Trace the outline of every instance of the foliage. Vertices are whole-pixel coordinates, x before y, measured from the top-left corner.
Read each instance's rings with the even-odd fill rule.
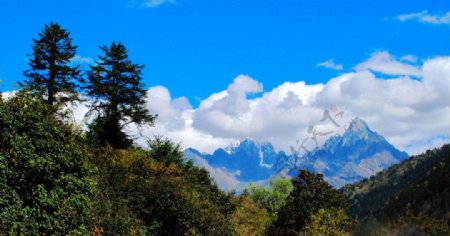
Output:
[[[33,55],[29,60],[30,69],[25,71],[24,74],[28,79],[21,86],[45,96],[47,105],[61,105],[68,101],[72,101],[78,99],[78,94],[76,91],[76,86],[75,81],[79,79],[80,73],[78,66],[70,66],[71,60],[76,56],[76,46],[72,45],[72,40],[68,31],[64,29],[58,24],[52,22],[44,27],[43,32],[39,33],[39,39],[33,39]]]
[[[230,197],[217,188],[213,183],[206,170],[195,167],[191,163],[183,164],[159,161],[151,156],[155,153],[163,153],[162,151],[153,149],[149,151],[139,149],[117,150],[110,148],[102,148],[95,151],[93,160],[99,171],[97,178],[98,184],[96,194],[95,214],[98,228],[102,228],[105,233],[124,235],[140,234],[153,235],[231,235],[232,229],[229,225],[229,218],[234,209],[230,201]],[[174,144],[170,143],[172,151],[176,149]]]
[[[233,213],[231,217],[231,223],[237,235],[249,236],[258,235],[263,235],[266,229],[269,225],[271,220],[268,213],[266,209],[259,207],[250,197],[246,196],[239,197],[235,197],[233,202],[236,206],[236,209]]]
[[[297,178],[292,179],[292,185],[294,186],[294,190],[290,193],[285,205],[279,210],[277,219],[271,226],[269,230],[269,234],[280,235],[296,235],[305,231],[306,226],[313,221],[312,217],[322,209],[326,211],[334,211],[337,209],[342,209],[345,211],[347,206],[345,197],[342,193],[335,189],[324,180],[322,174],[314,174],[302,168]],[[345,222],[335,222],[334,224],[346,226]],[[347,219],[347,217],[342,217],[341,220]]]
[[[327,236],[342,235],[347,234],[348,230],[353,227],[353,221],[346,212],[345,209],[338,209],[332,208],[327,210],[323,209],[319,209],[316,213],[314,213],[311,218],[311,222],[306,225],[305,230],[305,235],[312,235],[317,236],[315,235]]]
[[[420,155],[414,156],[377,174],[369,179],[350,185],[344,187],[343,191],[349,198],[351,213],[358,217],[362,221],[375,216],[378,220],[394,220],[406,214],[423,215],[427,215],[437,219],[441,219],[448,223],[450,220],[447,213],[450,211],[450,205],[448,199],[450,199],[450,177],[448,173],[450,172],[450,145],[448,144],[438,149],[430,150]]]
[[[133,123],[137,125],[152,124],[154,120],[154,116],[149,115],[148,111],[145,107],[145,103],[146,91],[143,87],[141,75],[144,66],[132,63],[129,59],[127,50],[123,44],[119,43],[113,42],[110,47],[105,46],[100,47],[105,55],[99,57],[99,62],[92,66],[88,74],[89,82],[85,87],[88,96],[92,97],[95,101],[91,108],[91,112],[95,111],[99,113],[95,121],[91,126],[91,137],[98,142],[99,146],[105,146],[108,144],[115,148],[125,149],[131,146],[132,141],[123,131],[123,127],[128,124]]]
[[[87,233],[90,223],[90,210],[91,182],[88,177],[88,170],[84,163],[85,156],[83,150],[72,133],[71,128],[63,124],[54,118],[47,105],[42,103],[40,97],[30,95],[22,92],[0,104],[0,232],[13,234],[38,235]]]
[[[245,189],[243,195],[247,195],[257,203],[261,207],[266,209],[269,213],[272,221],[276,220],[278,211],[281,207],[285,205],[286,200],[290,193],[293,189],[293,186],[290,180],[285,178],[278,178],[278,179],[271,181],[268,188],[261,186],[251,186],[247,189]]]
[[[172,143],[171,140],[157,136],[153,139],[148,139],[147,143],[150,149],[149,154],[151,158],[157,161],[162,162],[166,164],[175,163],[180,165],[185,164],[185,161],[180,145]]]
[[[111,146],[115,148],[125,149],[130,147],[133,143],[133,140],[128,137],[126,133],[122,131],[121,123],[116,122],[112,122],[107,118],[103,116],[97,116],[88,126],[89,131],[86,135],[86,140],[88,145],[94,148],[99,147]]]
[[[396,219],[393,219],[380,221],[375,218],[370,218],[359,224],[354,230],[353,235],[360,236],[373,236],[396,235],[450,235],[450,228],[448,224],[442,221],[438,220],[426,215],[419,216],[407,214]]]

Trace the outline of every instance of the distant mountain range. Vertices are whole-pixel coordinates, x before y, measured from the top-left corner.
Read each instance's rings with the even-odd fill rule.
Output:
[[[323,146],[319,147],[300,156],[294,153],[287,154],[282,151],[276,152],[271,143],[265,142],[261,143],[251,139],[246,139],[228,147],[218,149],[211,154],[202,153],[192,148],[186,149],[184,153],[185,157],[192,160],[198,165],[210,170],[220,170],[220,176],[211,173],[222,188],[233,189],[226,185],[232,182],[239,182],[233,187],[238,188],[250,182],[264,182],[281,173],[285,175],[296,176],[300,168],[306,168],[313,171],[323,173],[327,181],[336,187],[340,187],[345,184],[355,182],[371,176],[382,170],[407,158],[408,154],[397,149],[383,137],[370,129],[364,121],[356,118],[350,124],[347,130],[341,135],[335,135],[326,140]],[[223,178],[225,172],[229,178]],[[229,179],[234,177],[234,181]]]

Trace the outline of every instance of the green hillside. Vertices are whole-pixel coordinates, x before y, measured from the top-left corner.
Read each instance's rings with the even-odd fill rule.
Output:
[[[357,183],[349,185],[343,187],[342,190],[348,198],[350,205],[350,212],[361,222],[369,221],[374,219],[381,222],[398,222],[408,218],[414,217],[424,222],[426,218],[438,224],[441,222],[448,227],[450,220],[450,205],[448,199],[450,199],[450,143],[437,149],[429,150],[424,153],[410,158],[381,172],[376,175]]]

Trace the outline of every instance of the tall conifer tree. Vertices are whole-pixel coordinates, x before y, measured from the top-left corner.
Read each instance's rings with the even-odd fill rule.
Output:
[[[129,59],[127,50],[122,43],[113,42],[110,47],[105,46],[100,47],[104,53],[104,56],[99,56],[99,62],[92,66],[88,74],[89,82],[85,88],[88,95],[94,99],[94,103],[91,108],[91,111],[98,111],[98,116],[90,127],[90,138],[97,146],[104,146],[108,144],[115,148],[121,149],[129,147],[132,143],[130,137],[123,132],[123,127],[130,123],[134,123],[138,125],[149,124],[153,124],[154,118],[145,107],[145,103],[146,91],[143,87],[141,74],[144,66],[135,64]]]
[[[32,44],[33,54],[29,60],[30,69],[25,71],[24,74],[28,79],[24,82],[19,84],[23,87],[42,94],[45,98],[48,105],[60,105],[68,101],[73,101],[78,99],[78,94],[76,91],[76,81],[80,79],[80,73],[79,66],[75,66],[69,65],[76,55],[76,47],[72,43],[72,39],[69,32],[56,23],[52,23],[44,26],[44,30],[40,33],[38,39],[33,39],[33,46]]]

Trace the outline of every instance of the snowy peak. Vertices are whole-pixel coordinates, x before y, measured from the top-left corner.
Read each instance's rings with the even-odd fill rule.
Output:
[[[276,172],[273,168],[274,164],[278,159],[286,157],[286,153],[282,152],[277,153],[274,149],[271,143],[266,142],[262,143],[249,138],[231,144],[224,149],[220,148],[210,154],[204,154],[190,148],[185,150],[185,156],[190,156],[195,155],[203,159],[213,167],[218,168],[224,168],[228,171],[234,173],[240,173],[238,177],[239,181],[257,181],[263,179],[267,179]]]
[[[231,155],[240,152],[250,153],[261,152],[265,154],[266,153],[275,153],[275,151],[271,143],[267,142],[259,142],[254,140],[250,138],[246,138],[246,139],[238,141],[229,145],[224,149],[227,153]]]
[[[362,142],[373,143],[386,141],[383,137],[369,128],[366,122],[358,118],[354,118],[345,132],[342,136],[342,140],[341,141],[343,146],[352,146]]]
[[[313,163],[305,165],[305,167],[317,172],[322,172],[334,186],[339,187],[344,184],[349,183],[363,179],[407,158],[408,154],[397,149],[382,136],[371,130],[363,120],[355,118],[349,126],[342,136],[336,135],[329,138],[322,147],[306,155],[306,159]]]
[[[240,142],[240,144],[237,148],[236,146],[235,152],[237,152],[241,151],[246,152],[259,151],[259,143],[251,139],[247,138]]]
[[[355,132],[366,133],[368,131],[370,131],[366,122],[358,118],[354,118],[350,124],[348,130],[353,131],[351,132]]]
[[[185,154],[189,159],[202,160],[212,168],[218,168],[229,173],[239,173],[235,175],[236,181],[246,182],[265,181],[274,176],[285,168],[290,175],[296,176],[299,168],[306,168],[316,172],[323,173],[327,179],[336,187],[349,183],[363,179],[407,158],[408,154],[397,149],[392,145],[382,136],[371,130],[363,120],[355,118],[349,125],[346,130],[342,135],[335,135],[328,138],[323,146],[306,153],[299,158],[293,154],[289,155],[281,151],[277,153],[271,143],[267,142],[259,142],[249,138],[234,143],[223,149],[221,147],[211,154],[200,153],[194,149],[186,149]],[[292,165],[294,159],[299,160],[298,164]]]

